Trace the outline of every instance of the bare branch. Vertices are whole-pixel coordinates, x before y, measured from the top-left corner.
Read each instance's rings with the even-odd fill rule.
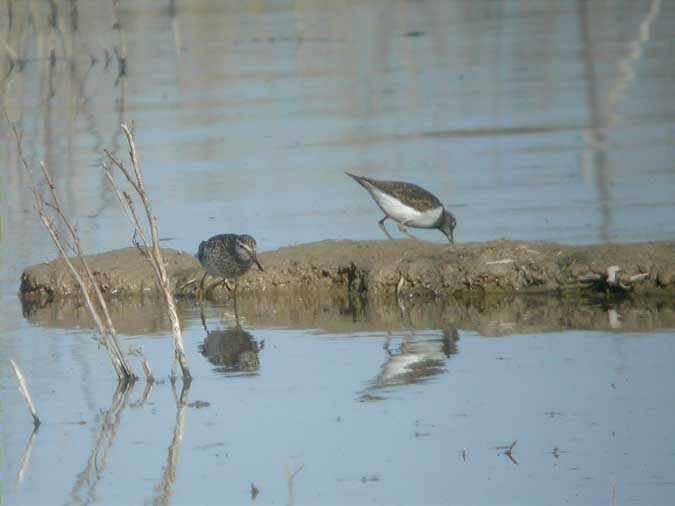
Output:
[[[144,358],[141,364],[148,383],[153,383],[155,382],[155,378],[150,367],[148,360]]]
[[[133,243],[145,257],[154,272],[157,285],[164,297],[172,327],[172,331],[174,339],[175,359],[180,365],[184,383],[190,383],[191,376],[185,354],[180,324],[164,260],[161,251],[156,216],[153,215],[150,202],[144,186],[143,176],[138,158],[133,134],[127,125],[122,123],[121,127],[126,137],[129,148],[129,154],[133,175],[110,151],[105,150],[106,155],[123,174],[137,195],[143,205],[147,222],[150,232],[150,243],[144,232],[130,195],[120,189],[111,172],[110,168],[104,164],[104,169],[108,178],[111,183],[124,210],[134,229]],[[141,238],[143,248],[136,240],[137,236]]]
[[[121,190],[111,171],[111,168],[105,164],[103,164],[106,176],[110,182],[124,210],[134,229],[134,236],[138,235],[141,239],[145,247],[148,248],[148,241],[141,225],[137,214],[134,207],[132,199],[127,192]],[[129,182],[133,182],[129,178]],[[119,167],[122,166],[115,164]]]
[[[70,233],[74,248],[81,265],[84,269],[89,280],[94,289],[98,302],[103,311],[109,333],[114,337],[116,333],[110,315],[107,304],[88,264],[84,258],[79,237],[76,230],[64,213],[56,192],[54,183],[43,161],[41,161],[40,165],[43,174],[48,184],[52,198],[53,206]],[[115,341],[114,346],[119,349],[119,344]]]
[[[140,194],[141,190],[137,185],[133,178],[131,176],[129,172],[122,162],[113,155],[111,151],[104,149],[105,153],[108,157],[120,170],[123,174],[127,180],[132,186],[136,192]]]
[[[18,365],[14,362],[13,358],[9,360],[14,370],[17,380],[19,384],[19,389],[26,402],[31,415],[32,415],[34,425],[37,429],[41,423],[41,422],[38,416],[29,391],[24,377]]]
[[[22,136],[12,122],[12,129],[16,138],[18,153],[22,166],[29,177],[36,210],[41,220],[47,229],[62,258],[77,281],[88,308],[97,326],[101,339],[107,350],[114,369],[120,381],[127,381],[135,379],[133,373],[121,351],[107,306],[94,276],[84,258],[77,231],[62,211],[54,183],[44,163],[40,163],[41,170],[49,187],[52,202],[48,205],[65,224],[69,233],[72,242],[65,241],[58,232],[53,219],[46,211],[47,203],[38,189],[32,170],[23,156],[22,145]],[[75,267],[65,251],[66,246],[73,248],[90,283],[93,287],[100,307],[104,310],[105,322],[101,318],[91,299],[87,285],[80,272]]]

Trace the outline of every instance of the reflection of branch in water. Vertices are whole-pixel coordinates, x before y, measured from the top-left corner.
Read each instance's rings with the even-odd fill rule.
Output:
[[[608,163],[605,142],[605,131],[606,121],[602,114],[596,83],[597,79],[595,69],[593,49],[591,34],[590,17],[587,0],[578,0],[577,5],[578,14],[581,24],[581,33],[583,46],[584,70],[587,89],[587,104],[590,114],[590,130],[584,133],[584,138],[592,153],[598,197],[602,215],[601,238],[602,242],[608,242],[611,216],[610,199],[608,184]],[[586,153],[582,159],[582,165],[588,157]]]
[[[149,396],[155,384],[154,378],[153,381],[147,381],[140,399],[130,404],[130,408],[134,409],[138,409],[144,406],[148,402]]]
[[[519,465],[519,462],[515,458],[512,453],[512,452],[518,441],[519,440],[514,440],[510,445],[500,446],[495,447],[495,449],[500,450],[502,455],[504,455],[515,465]]]
[[[377,400],[383,399],[376,392],[389,388],[418,383],[426,381],[432,377],[445,372],[445,363],[450,356],[458,353],[457,341],[460,339],[455,328],[444,329],[442,338],[410,335],[404,338],[396,351],[392,350],[391,344],[392,338],[389,334],[383,347],[387,355],[387,359],[381,367],[381,371],[359,397],[360,401]]]
[[[600,238],[605,242],[609,241],[611,213],[609,185],[609,164],[607,154],[607,130],[621,119],[617,111],[635,77],[634,67],[642,54],[642,47],[650,38],[651,26],[659,11],[661,0],[652,0],[649,10],[640,24],[638,37],[628,44],[629,50],[625,57],[618,63],[618,74],[610,88],[607,98],[606,110],[602,110],[600,99],[596,84],[597,78],[595,70],[590,18],[586,0],[578,0],[577,9],[581,24],[581,30],[587,87],[587,99],[590,112],[590,130],[583,135],[588,148],[582,159],[582,169],[587,170],[588,161],[592,158],[592,167],[596,172],[596,178],[603,221]]]
[[[31,455],[32,449],[34,442],[35,437],[39,429],[39,425],[35,425],[29,438],[21,459],[15,482],[15,485],[17,492],[24,478],[26,472],[29,466]]]
[[[172,389],[176,403],[176,421],[172,441],[168,449],[167,461],[163,471],[161,482],[155,488],[157,495],[152,504],[159,505],[169,504],[173,492],[172,489],[176,481],[176,468],[179,457],[179,451],[183,436],[185,420],[185,411],[190,384],[189,380],[188,382],[183,382],[180,398],[176,395],[175,387],[175,383],[172,383]]]
[[[620,102],[625,98],[628,89],[632,83],[635,77],[635,72],[634,67],[636,63],[642,55],[642,46],[650,39],[651,31],[651,26],[659,11],[662,0],[652,0],[650,6],[649,10],[639,25],[639,33],[637,38],[628,44],[629,51],[625,56],[618,64],[618,75],[608,94],[607,121],[607,127],[611,127],[619,121],[620,117],[617,112]]]
[[[78,476],[69,494],[73,502],[80,503],[89,503],[95,500],[95,490],[102,477],[108,462],[108,455],[117,435],[117,431],[121,418],[121,414],[126,405],[128,395],[133,388],[134,382],[124,382],[120,381],[113,395],[110,408],[104,414],[101,421],[101,427],[84,469]]]
[[[304,464],[301,464],[292,472],[288,463],[285,467],[285,476],[287,481],[288,489],[288,506],[294,506],[294,480],[298,473],[304,469]]]

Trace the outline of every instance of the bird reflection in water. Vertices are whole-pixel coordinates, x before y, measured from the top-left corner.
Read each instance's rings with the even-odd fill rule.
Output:
[[[235,325],[224,330],[217,330],[209,331],[202,311],[201,315],[203,327],[206,332],[206,336],[203,343],[199,345],[199,351],[211,363],[215,366],[214,371],[221,373],[240,375],[251,375],[256,374],[260,367],[259,354],[265,344],[259,344],[252,335],[241,327],[237,317]]]
[[[449,357],[458,353],[458,344],[459,338],[456,328],[447,328],[442,330],[442,335],[416,335],[412,333],[401,340],[400,344],[396,345],[393,337],[389,335],[383,347],[386,353],[386,360],[382,366],[380,372],[360,394],[359,400],[363,402],[369,401],[382,400],[386,398],[386,393],[400,386],[425,382],[445,372],[445,366]]]

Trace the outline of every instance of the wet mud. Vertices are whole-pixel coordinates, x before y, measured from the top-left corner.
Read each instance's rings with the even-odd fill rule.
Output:
[[[633,296],[652,294],[672,296],[675,292],[675,242],[667,242],[615,245],[569,246],[553,243],[520,242],[504,240],[454,246],[413,241],[327,241],[283,248],[258,255],[266,271],[251,270],[239,280],[239,294],[253,294],[263,299],[272,294],[286,294],[290,298],[316,291],[358,294],[372,300],[385,297],[408,298],[412,296],[455,297],[480,294],[551,293],[576,294],[629,294]],[[102,289],[106,294],[119,297],[154,293],[156,289],[152,273],[141,254],[132,247],[87,257],[88,261]],[[22,274],[20,292],[23,299],[48,301],[79,296],[79,287],[62,260],[57,260],[27,268]],[[193,295],[203,271],[195,258],[186,252],[164,249],[164,256],[173,291],[178,296]],[[207,297],[215,301],[230,298],[229,289],[222,284],[207,290]],[[217,280],[208,277],[206,287],[216,285]]]
[[[584,330],[631,332],[648,332],[675,328],[675,298],[654,296],[644,297],[625,297],[612,302],[583,298],[536,294],[484,295],[422,299],[369,298],[334,292],[302,292],[291,294],[270,294],[264,298],[243,293],[238,299],[236,311],[233,302],[213,306],[208,300],[203,306],[221,315],[221,327],[247,343],[243,351],[255,352],[253,341],[235,322],[238,316],[241,326],[249,330],[269,328],[308,329],[329,333],[382,332],[397,332],[418,329],[464,329],[484,336],[495,337],[516,334]],[[110,303],[111,315],[118,332],[128,335],[145,335],[170,331],[170,323],[159,297],[129,297],[112,299]],[[23,301],[24,317],[33,324],[45,328],[96,328],[86,308],[78,299],[68,298],[52,303],[45,301]],[[224,333],[215,328],[205,330],[200,351],[216,365],[227,367],[253,363],[219,348]],[[184,328],[199,324],[201,307],[193,297],[183,297],[178,300],[177,309]]]

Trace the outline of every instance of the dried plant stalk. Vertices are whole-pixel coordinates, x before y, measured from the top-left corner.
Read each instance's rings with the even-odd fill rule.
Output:
[[[181,367],[183,381],[189,383],[192,379],[184,350],[181,327],[166,268],[161,251],[156,217],[152,212],[151,205],[144,184],[143,176],[138,159],[134,136],[127,125],[122,123],[121,127],[126,137],[129,148],[132,174],[126,166],[109,151],[104,150],[110,160],[122,173],[142,203],[150,234],[150,241],[142,226],[131,195],[121,189],[114,177],[110,166],[103,165],[106,175],[112,186],[124,210],[134,229],[134,237],[133,242],[150,265],[155,276],[156,283],[164,298],[171,323],[175,352],[175,359]]]
[[[77,281],[86,304],[97,326],[102,342],[107,350],[114,369],[120,381],[132,381],[136,379],[119,345],[106,302],[95,278],[84,257],[77,231],[63,211],[55,189],[55,185],[44,163],[40,163],[41,170],[49,188],[52,202],[47,202],[39,190],[31,169],[23,155],[21,136],[13,123],[12,127],[16,140],[20,161],[31,182],[31,189],[34,199],[34,206],[40,218],[50,235],[62,258]],[[66,251],[66,247],[73,251],[85,273],[88,282],[93,287],[99,307],[103,310],[105,321],[101,318],[91,298],[87,284],[79,271],[74,266]],[[48,207],[53,210],[60,219],[66,226],[69,236],[69,240],[64,239],[58,231],[53,218],[47,211]]]
[[[142,364],[141,362],[142,368],[146,377],[146,381],[149,383],[153,383],[155,382],[155,378],[150,367],[149,363],[147,359],[143,359]]]
[[[14,362],[13,358],[9,360],[14,370],[17,380],[19,384],[19,389],[26,402],[31,415],[32,415],[34,425],[37,429],[41,423],[36,410],[29,391],[24,377],[18,365]]]

